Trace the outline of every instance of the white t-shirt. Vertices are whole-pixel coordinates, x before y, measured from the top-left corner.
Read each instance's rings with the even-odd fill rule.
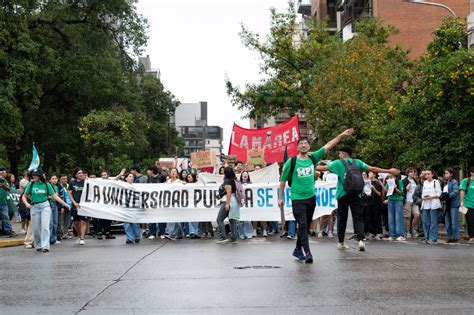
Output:
[[[416,189],[417,185],[415,180],[411,179],[409,179],[410,185],[410,187],[408,191],[407,190],[406,201],[412,203],[413,203],[413,195]]]
[[[441,196],[441,185],[439,181],[435,179],[435,180],[431,181],[431,182],[426,180],[423,184],[422,197],[425,196]],[[423,200],[421,209],[438,209],[442,206],[439,198],[435,199],[427,200]]]

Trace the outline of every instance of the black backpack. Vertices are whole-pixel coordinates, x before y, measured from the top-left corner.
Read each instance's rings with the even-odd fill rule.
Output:
[[[360,170],[356,163],[355,159],[352,160],[352,163],[349,163],[343,159],[340,159],[344,165],[346,169],[345,180],[344,178],[343,187],[347,194],[362,194],[365,183]]]
[[[288,186],[291,187],[293,175],[295,169],[297,156],[295,156],[291,158],[290,170],[290,174],[288,180]],[[308,156],[311,160],[312,161],[315,168],[316,168],[316,160],[312,154],[308,154]]]

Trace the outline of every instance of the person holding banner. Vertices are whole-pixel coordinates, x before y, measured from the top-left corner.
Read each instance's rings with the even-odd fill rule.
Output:
[[[89,227],[89,217],[82,216],[78,214],[79,205],[81,198],[85,180],[87,176],[81,168],[77,167],[73,171],[73,178],[70,182],[68,186],[68,194],[73,206],[71,212],[73,219],[74,220],[78,238],[79,238],[77,243],[80,245],[86,245],[84,240],[86,232]]]
[[[124,222],[124,227],[126,235],[126,244],[128,244],[139,243],[141,238],[141,231],[140,226],[138,223],[134,223]],[[133,173],[128,173],[130,174],[125,175],[125,182],[131,185],[133,185],[136,178],[135,177]]]
[[[361,195],[363,188],[362,186],[360,193],[354,192],[348,193],[345,189],[345,183],[347,168],[346,164],[354,165],[358,168],[360,172],[369,170],[368,171],[380,173],[388,173],[397,175],[401,172],[396,169],[384,169],[368,165],[364,162],[360,160],[352,158],[353,149],[349,146],[344,146],[339,149],[339,159],[331,162],[326,166],[319,166],[317,170],[325,171],[329,170],[333,173],[337,174],[338,178],[336,193],[336,198],[338,202],[337,219],[337,224],[338,242],[337,248],[341,250],[346,250],[350,248],[344,243],[348,214],[348,210],[350,207],[353,220],[356,237],[359,242],[359,251],[365,251],[366,249],[364,241],[365,237],[364,228],[364,223],[362,217],[362,202]]]
[[[236,198],[236,190],[237,190],[235,182],[236,180],[236,176],[233,169],[227,166],[224,171],[224,181],[219,191],[220,195],[225,198],[225,202],[222,203],[216,220],[219,227],[220,237],[219,244],[223,244],[229,242],[233,244],[237,244],[238,232],[237,222],[240,220],[240,207],[239,203]],[[228,217],[229,219],[231,234],[231,238],[227,240],[224,220]]]
[[[286,182],[289,181],[291,196],[293,214],[298,224],[296,247],[291,255],[307,263],[313,263],[313,258],[309,247],[308,230],[313,218],[316,205],[315,194],[315,169],[319,161],[324,158],[325,154],[343,139],[352,135],[354,129],[347,129],[318,150],[310,153],[310,146],[308,140],[304,138],[298,139],[298,156],[292,158],[287,160],[284,166],[280,182],[279,197],[279,207],[283,208],[283,198]]]

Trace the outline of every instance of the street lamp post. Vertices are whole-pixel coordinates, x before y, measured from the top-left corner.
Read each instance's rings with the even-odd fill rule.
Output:
[[[416,4],[419,4],[433,6],[440,7],[450,12],[451,15],[455,17],[457,16],[453,10],[449,7],[443,4],[433,2],[429,2],[422,0],[408,0],[408,2]]]

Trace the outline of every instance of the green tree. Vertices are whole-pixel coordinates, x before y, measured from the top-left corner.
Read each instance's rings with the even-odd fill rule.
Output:
[[[99,171],[104,168],[108,170],[114,157],[133,157],[142,155],[148,146],[148,142],[146,138],[146,129],[148,128],[141,114],[133,113],[121,110],[94,110],[86,116],[81,119],[79,125],[79,130],[81,138],[84,142],[87,154],[93,163],[91,171]]]

